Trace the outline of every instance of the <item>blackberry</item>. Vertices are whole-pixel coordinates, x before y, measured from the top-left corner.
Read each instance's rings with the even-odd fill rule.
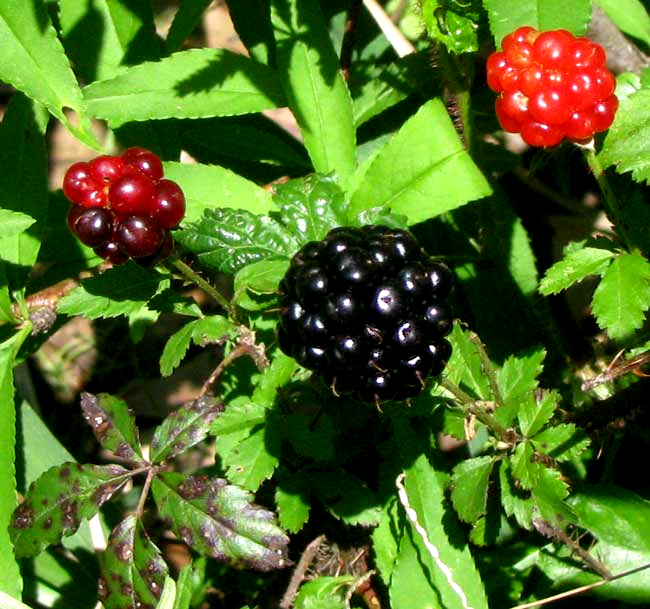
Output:
[[[288,270],[279,285],[280,317],[277,331],[279,348],[302,365],[320,375],[336,395],[349,395],[364,401],[404,400],[420,393],[428,377],[441,374],[451,354],[451,347],[445,337],[451,330],[452,317],[446,299],[452,287],[452,275],[444,264],[432,261],[409,232],[377,225],[359,228],[343,227],[332,229],[322,241],[311,241],[295,254]]]

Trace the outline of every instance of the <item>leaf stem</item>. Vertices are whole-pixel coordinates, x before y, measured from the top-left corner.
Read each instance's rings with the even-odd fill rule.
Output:
[[[144,483],[138,503],[135,515],[139,520],[142,517],[147,496],[148,496],[149,492],[153,479],[158,472],[158,468],[155,466],[149,466],[147,469],[147,476]]]
[[[231,318],[235,319],[235,312],[229,300],[213,286],[204,279],[189,266],[179,258],[175,256],[171,256],[167,262],[177,269],[183,276],[206,292],[210,296],[223,308],[227,311]]]

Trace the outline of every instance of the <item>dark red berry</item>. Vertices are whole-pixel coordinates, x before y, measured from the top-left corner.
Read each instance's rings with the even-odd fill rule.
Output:
[[[165,232],[153,219],[148,216],[138,215],[129,215],[119,222],[115,232],[115,240],[120,250],[129,257],[136,258],[149,256],[155,254],[158,249],[161,245],[165,236]]]
[[[108,193],[110,204],[113,210],[119,215],[138,214],[143,214],[148,213],[151,208],[151,202],[155,193],[155,187],[153,182],[150,178],[134,168],[125,168],[121,176],[111,183]]]
[[[123,161],[127,164],[137,168],[154,182],[160,180],[163,176],[163,168],[159,157],[152,152],[142,147],[130,147],[122,155]]]
[[[156,218],[157,222],[164,228],[171,229],[177,226],[184,217],[186,209],[185,198],[183,192],[176,182],[165,179],[160,179],[156,185],[155,189],[155,193],[150,203],[150,215]]]
[[[116,242],[111,240],[95,248],[94,251],[96,254],[114,265],[119,265],[125,263],[129,258],[129,256],[123,253],[119,248]]]
[[[83,162],[79,162],[70,166],[65,174],[63,182],[63,191],[65,196],[73,203],[87,207],[93,206],[88,202],[96,199],[94,193],[101,190],[103,185],[98,183],[92,176],[89,163]]]
[[[119,157],[106,155],[102,155],[90,161],[89,165],[90,169],[90,173],[94,180],[99,184],[107,183],[113,181],[121,175],[124,167],[124,161]]]
[[[96,247],[101,245],[111,238],[113,230],[113,216],[109,210],[105,208],[95,207],[97,208],[87,208],[77,217],[74,223],[75,233],[81,242],[90,247]]]

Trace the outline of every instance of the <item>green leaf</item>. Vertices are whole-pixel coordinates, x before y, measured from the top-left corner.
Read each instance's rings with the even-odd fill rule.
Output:
[[[334,177],[314,174],[305,178],[295,179],[277,187],[274,197],[274,201],[279,208],[282,222],[300,244],[315,240],[321,240],[327,233],[331,229],[345,223],[345,215],[342,211],[344,203],[344,194]]]
[[[274,355],[270,365],[259,378],[257,385],[253,394],[253,400],[258,404],[270,409],[275,404],[279,388],[290,382],[299,366],[294,359],[279,351],[277,351]]]
[[[160,371],[162,376],[169,376],[180,363],[184,357],[191,344],[203,346],[213,343],[219,343],[235,337],[237,333],[237,329],[231,322],[221,315],[214,315],[207,317],[190,321],[168,339],[160,358]]]
[[[425,530],[429,540],[437,549],[440,558],[451,572],[454,580],[467,598],[466,605],[477,609],[487,609],[487,601],[482,583],[468,547],[458,526],[449,522],[448,505],[445,499],[443,487],[440,483],[433,468],[423,454],[405,471],[405,489],[411,506],[417,514],[419,523]],[[393,572],[390,589],[391,606],[395,609],[416,609],[433,608],[460,609],[464,606],[457,593],[450,585],[447,578],[433,559],[413,525],[409,520],[408,534],[401,536],[400,548]]]
[[[477,34],[480,17],[480,3],[475,2],[453,4],[436,0],[425,0],[422,4],[422,16],[429,36],[443,43],[449,51],[456,53],[464,53],[478,50],[478,38]]]
[[[590,531],[599,541],[589,550],[604,563],[613,574],[650,563],[650,536],[645,524],[650,516],[650,502],[628,490],[616,486],[600,485],[584,487],[572,496],[571,505],[577,516],[580,525]],[[601,577],[584,570],[582,565],[570,560],[562,553],[540,552],[537,561],[540,568],[558,587],[569,588],[597,582]],[[647,605],[650,601],[647,570],[618,579],[591,591],[590,594],[600,599],[611,599],[621,603]]]
[[[270,2],[266,0],[249,0],[245,3],[234,0],[228,0],[228,10],[238,35],[252,57],[261,62],[274,66],[275,44],[270,16]]]
[[[74,0],[58,0],[58,16],[64,45],[69,58],[75,66],[75,71],[87,82],[111,78],[128,66],[147,60],[157,59],[160,52],[160,41],[155,32],[153,14],[150,5],[146,2],[140,1],[127,3],[110,0],[90,0],[86,4]],[[89,37],[88,31],[101,32],[101,35]]]
[[[276,59],[279,73],[289,105],[296,119],[315,170],[321,173],[334,172],[345,185],[350,179],[355,167],[355,135],[350,94],[340,71],[339,60],[334,50],[317,0],[271,0],[271,15],[276,41]]]
[[[328,462],[333,461],[336,454],[336,442],[337,433],[331,419],[326,413],[318,412],[313,413],[305,412],[295,412],[288,415],[286,420],[287,432],[287,438],[299,455],[310,458],[318,462]]]
[[[83,391],[81,395],[81,409],[86,422],[90,425],[97,440],[103,447],[120,458],[131,460],[142,460],[142,454],[134,416],[130,411],[128,405],[122,400],[105,393],[94,395]]]
[[[256,310],[259,306],[255,303],[251,303],[246,300],[248,290],[258,295],[265,294],[273,294],[277,292],[279,284],[286,272],[289,266],[289,259],[272,259],[270,260],[263,260],[249,264],[237,272],[234,281],[234,292],[233,301],[240,306],[252,310]]]
[[[372,533],[372,545],[375,558],[375,563],[384,584],[388,586],[391,580],[393,569],[399,553],[399,544],[403,533],[402,528],[399,524],[399,511],[401,507],[398,501],[394,497],[386,503],[381,512],[379,523]]]
[[[650,264],[644,257],[637,253],[624,253],[616,257],[611,264],[594,292],[592,302],[592,311],[600,327],[606,330],[611,339],[622,339],[630,335],[642,326],[645,318],[645,313],[650,307]]]
[[[520,402],[520,409],[517,416],[521,432],[524,436],[531,437],[537,434],[544,426],[549,421],[558,405],[560,396],[555,391],[544,391],[541,395],[537,395],[530,394],[523,396]]]
[[[223,410],[223,404],[212,397],[205,396],[185,404],[167,416],[155,430],[151,443],[151,451],[150,460],[155,463],[161,462],[185,452],[189,448],[204,440],[209,433],[211,424]]]
[[[199,23],[211,0],[195,0],[195,1],[181,3],[175,15],[166,37],[164,45],[164,50],[166,54],[172,53],[181,49],[184,42],[193,32]]]
[[[620,173],[631,172],[634,180],[638,182],[650,182],[650,89],[646,87],[621,100],[615,119],[606,136],[601,151],[598,156],[603,167],[615,164],[616,171]]]
[[[206,209],[200,221],[191,224],[175,234],[176,239],[185,247],[196,255],[202,265],[227,273],[234,273],[250,263],[265,259],[276,258],[289,258],[299,247],[294,238],[275,220],[267,216],[258,216],[244,210],[218,209]]]
[[[286,105],[276,74],[273,70],[244,56],[222,49],[204,49],[183,50],[157,62],[145,62],[127,69],[114,78],[93,83],[83,89],[89,112],[98,118],[106,119],[113,128],[130,121],[159,120],[169,118],[201,118],[247,114]]]
[[[539,286],[539,290],[542,295],[556,294],[592,275],[603,275],[616,254],[609,250],[593,247],[584,247],[584,243],[574,243],[567,247],[563,258],[548,269]]]
[[[317,578],[302,585],[296,598],[293,606],[297,609],[344,609],[349,604],[345,602],[347,592],[355,579],[352,575],[337,576],[339,577],[327,576],[322,576]]]
[[[163,473],[153,481],[152,490],[161,516],[170,521],[172,529],[178,537],[199,553],[221,560],[239,561],[250,568],[265,571],[281,568],[287,565],[287,548],[289,540],[275,522],[274,514],[252,503],[252,494],[230,484],[222,479],[213,479],[206,476],[186,476],[175,473]]]
[[[528,25],[542,31],[564,28],[578,35],[584,35],[591,17],[591,0],[575,0],[568,2],[561,0],[484,0],[484,6],[487,11],[491,30],[498,47],[503,37],[521,26]]]
[[[528,530],[533,528],[532,522],[533,514],[534,502],[533,498],[529,492],[523,490],[515,480],[512,469],[512,464],[510,460],[505,460],[500,463],[499,474],[500,492],[501,503],[505,512],[508,516],[513,517],[520,526]]]
[[[81,114],[84,123],[84,103],[79,87],[55,30],[50,21],[45,2],[38,0],[31,2],[26,6],[24,0],[5,0],[0,5],[0,38],[3,42],[0,58],[0,78],[44,106],[58,119],[87,144],[97,146],[93,136],[88,131],[75,128],[63,110],[71,110]]]
[[[91,319],[115,317],[121,315],[129,315],[139,311],[151,298],[169,286],[168,276],[151,269],[144,269],[132,261],[127,264],[109,269],[102,274],[85,280],[76,288],[60,300],[57,308],[58,312],[70,315],[79,315]]]
[[[227,169],[216,165],[188,164],[172,162],[164,162],[165,177],[177,182],[182,187],[186,200],[186,215],[182,225],[184,227],[190,222],[197,222],[205,210],[217,207],[235,209],[242,209],[254,214],[260,214],[267,213],[274,208],[270,193],[254,183]]]
[[[571,460],[578,457],[590,444],[590,439],[583,430],[577,429],[574,424],[560,424],[548,428],[536,434],[531,440],[532,445],[540,452],[549,456],[559,462]]]
[[[68,462],[50,468],[29,486],[25,500],[14,512],[10,526],[10,533],[17,557],[27,557],[34,556],[43,550],[47,545],[59,543],[63,537],[73,534],[78,528],[82,521],[90,518],[96,514],[103,503],[109,499],[129,478],[128,471],[117,465],[82,465],[72,462]]]
[[[309,499],[309,494],[303,486],[304,482],[301,476],[295,476],[291,479],[281,481],[276,489],[275,496],[275,502],[278,513],[279,521],[282,527],[291,533],[295,533],[301,530],[308,520],[311,506]]]
[[[478,338],[475,334],[462,330],[459,323],[455,323],[448,338],[453,348],[452,355],[446,369],[446,373],[452,381],[458,384],[465,390],[470,392],[475,399],[490,400],[492,396],[488,377],[483,368],[477,344]]]
[[[25,231],[37,221],[30,216],[21,212],[4,209],[0,209],[0,239],[14,237]]]
[[[0,590],[0,609],[32,609],[28,606],[15,598],[8,595],[4,591]]]
[[[351,217],[364,210],[379,206],[389,208],[395,213],[404,214],[411,224],[423,221],[490,194],[491,190],[487,181],[465,150],[445,107],[439,99],[434,99],[423,105],[415,115],[408,119],[400,129],[373,160],[357,189],[352,193],[349,213]]]
[[[494,458],[487,456],[483,456],[464,460],[453,469],[451,499],[455,509],[461,519],[466,522],[473,523],[486,511],[488,483],[495,462]]]
[[[613,21],[620,30],[626,34],[644,42],[646,45],[650,45],[650,17],[646,9],[640,0],[596,0],[596,4],[607,13],[608,17]]]
[[[11,515],[16,505],[16,480],[15,457],[16,416],[14,406],[14,382],[13,371],[17,354],[24,341],[29,335],[31,328],[28,323],[24,328],[0,345],[0,402],[3,406],[0,410],[0,547],[7,549],[0,554],[0,590],[8,593],[15,597],[19,597],[22,589],[22,577],[12,551],[8,551],[11,546],[8,530]]]
[[[151,541],[138,518],[134,515],[129,515],[116,525],[112,531],[105,551],[102,556],[101,567],[100,589],[102,602],[105,609],[121,609],[125,607],[155,607],[161,597],[168,572],[168,568],[159,550]]]
[[[48,213],[47,155],[45,139],[48,117],[41,107],[33,103],[20,93],[16,93],[9,104],[0,126],[0,165],[3,169],[0,173],[0,207],[4,210],[26,214],[37,221],[27,231],[0,239],[0,258],[9,264],[5,270],[11,289],[21,289],[37,258]]]
[[[533,446],[528,442],[522,442],[516,446],[515,453],[511,456],[512,474],[519,483],[522,489],[529,490],[535,487],[539,482],[542,466],[541,464],[533,460],[534,452]]]
[[[541,373],[543,368],[542,363],[545,357],[546,353],[544,349],[537,349],[528,354],[508,357],[497,373],[497,380],[500,392],[505,402],[514,401],[524,394],[534,391],[538,386],[537,376]]]

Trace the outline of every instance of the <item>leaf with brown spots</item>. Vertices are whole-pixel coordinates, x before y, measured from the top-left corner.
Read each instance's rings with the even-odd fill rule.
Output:
[[[221,560],[234,562],[262,571],[268,571],[288,566],[287,549],[289,539],[277,525],[275,514],[252,503],[252,494],[239,487],[227,484],[227,480],[198,475],[186,476],[176,473],[163,473],[154,480],[152,490],[161,516],[169,521],[172,529],[182,540],[199,553]]]
[[[9,531],[18,558],[38,555],[47,545],[59,543],[64,536],[72,535],[78,528],[82,521],[90,518],[96,514],[103,503],[129,479],[130,473],[119,465],[82,465],[75,462],[67,462],[49,469],[30,485],[23,503],[16,508],[11,519]]]
[[[150,457],[153,462],[159,462],[177,455],[200,442],[207,436],[210,430],[210,425],[224,409],[223,402],[217,402],[215,398],[204,396],[183,406],[169,415],[155,431],[151,444],[151,452]]]
[[[142,461],[142,455],[135,420],[126,403],[120,399],[105,393],[95,395],[83,392],[81,396],[81,407],[85,420],[91,427],[99,443],[106,449],[121,458],[136,461]]]
[[[142,609],[155,609],[160,598],[168,572],[168,568],[158,548],[151,541],[139,520],[131,514],[120,522],[111,533],[106,550],[102,556],[99,586],[99,595],[105,609],[122,609],[127,606]]]

